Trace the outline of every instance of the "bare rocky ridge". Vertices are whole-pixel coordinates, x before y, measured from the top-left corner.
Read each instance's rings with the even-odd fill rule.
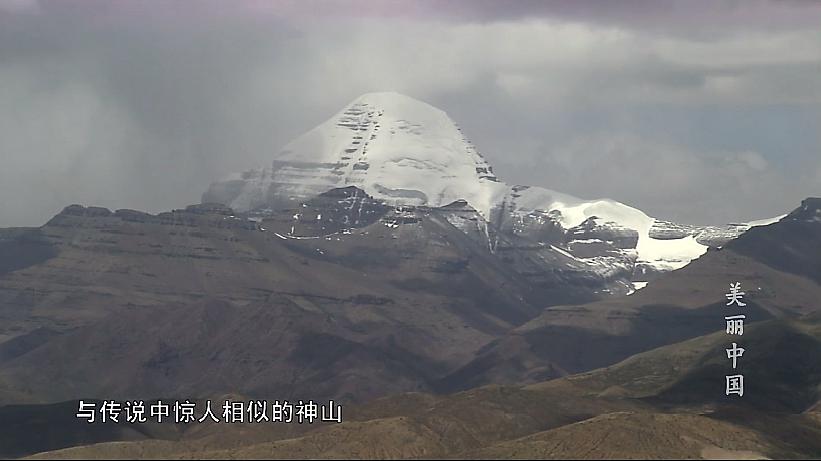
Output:
[[[70,206],[41,229],[31,231],[54,256],[39,263],[7,273],[0,277],[5,355],[0,376],[12,401],[27,392],[30,399],[53,401],[102,391],[133,395],[154,392],[233,391],[237,382],[202,381],[193,369],[220,370],[227,364],[258,369],[275,348],[282,351],[278,356],[296,355],[270,371],[288,379],[279,386],[270,383],[266,391],[284,393],[298,382],[291,375],[301,368],[322,367],[298,355],[303,351],[309,359],[312,340],[350,355],[350,368],[338,365],[347,375],[373,379],[372,373],[356,369],[373,360],[386,363],[399,359],[414,377],[408,382],[388,377],[386,383],[354,386],[331,381],[322,394],[357,399],[395,391],[425,388],[426,381],[468,357],[479,345],[536,315],[540,295],[490,261],[485,249],[476,247],[445,221],[430,219],[393,228],[378,222],[329,237],[305,239],[283,238],[275,231],[262,231],[267,222],[257,223],[237,216],[224,207],[200,206],[156,216]],[[55,377],[70,372],[87,378],[56,388],[41,364],[50,362]],[[100,380],[111,371],[92,366],[99,359],[122,368],[117,381]],[[154,379],[183,362],[192,373]],[[239,348],[255,360],[215,353],[226,348]],[[282,344],[265,344],[278,329],[287,333]],[[213,344],[215,355],[206,354],[200,343]],[[218,317],[213,338],[208,335],[213,315]],[[242,333],[243,325],[263,330],[250,330],[248,339]],[[291,317],[306,330],[288,327]],[[185,357],[189,346],[196,357]],[[267,319],[258,325],[253,315]],[[243,373],[226,375],[234,380]],[[108,387],[93,387],[104,381]]]

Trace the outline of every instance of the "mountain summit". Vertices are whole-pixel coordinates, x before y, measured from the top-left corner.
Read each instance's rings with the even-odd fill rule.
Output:
[[[246,171],[214,183],[203,196],[203,202],[218,202],[242,212],[294,207],[329,190],[354,186],[378,200],[390,205],[440,207],[463,201],[478,214],[488,239],[497,241],[500,233],[518,236],[537,234],[535,243],[553,245],[570,250],[571,257],[576,257],[575,247],[590,262],[590,255],[601,256],[601,244],[612,245],[617,239],[621,257],[644,263],[653,271],[677,269],[705,252],[708,246],[717,246],[747,230],[751,225],[737,225],[717,228],[686,226],[656,220],[637,209],[612,200],[584,200],[544,188],[505,184],[496,177],[491,166],[445,112],[418,100],[393,92],[363,94],[328,120],[289,143],[275,155],[270,167]],[[544,233],[554,236],[546,240]]]
[[[274,158],[270,168],[242,173],[213,185],[202,200],[225,203],[240,211],[264,207],[277,202],[307,199],[333,188],[357,186],[375,198],[402,205],[443,206],[463,198],[486,216],[493,202],[505,193],[505,186],[496,182],[492,169],[446,113],[428,104],[397,93],[386,92],[363,94],[330,119],[287,144]]]

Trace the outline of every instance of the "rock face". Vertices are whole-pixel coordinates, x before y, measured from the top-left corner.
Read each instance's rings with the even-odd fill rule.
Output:
[[[278,234],[298,239],[311,238],[350,233],[351,230],[366,227],[377,222],[395,208],[390,206],[369,196],[363,191],[353,186],[330,190],[291,208],[286,208],[280,213],[251,213],[247,215],[252,219],[260,221],[262,229],[272,231]]]
[[[584,200],[544,188],[505,184],[496,177],[490,165],[446,113],[425,103],[397,93],[369,93],[358,98],[330,119],[291,142],[275,155],[269,167],[237,174],[213,184],[203,196],[203,202],[223,203],[240,212],[253,214],[261,219],[275,210],[296,210],[325,192],[353,187],[363,191],[374,200],[387,206],[447,210],[450,222],[493,252],[516,253],[532,262],[542,259],[545,252],[562,253],[564,265],[547,258],[548,263],[536,263],[537,269],[523,269],[519,272],[564,271],[568,265],[587,268],[587,277],[601,281],[590,285],[597,294],[631,292],[633,281],[647,281],[661,273],[683,267],[711,247],[721,246],[750,228],[752,224],[739,224],[722,227],[696,227],[656,220],[636,209],[612,200]],[[294,222],[277,224],[298,234],[304,226],[327,230],[345,227],[341,222],[330,223],[334,211],[317,209],[309,225],[305,213],[294,211]]]
[[[811,279],[821,283],[821,230],[821,198],[809,198],[802,201],[801,206],[781,219],[776,225],[752,229],[742,238],[729,243],[728,246],[739,252],[762,261],[781,270]]]

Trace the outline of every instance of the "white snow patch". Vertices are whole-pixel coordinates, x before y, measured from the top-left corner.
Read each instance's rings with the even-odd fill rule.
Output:
[[[565,256],[574,260],[579,260],[579,259],[568,252],[560,248],[553,245],[550,245],[553,250]]]
[[[531,211],[535,209],[550,211],[556,210],[562,213],[560,221],[563,227],[570,228],[577,226],[589,218],[594,217],[605,223],[610,222],[626,228],[636,230],[638,234],[638,243],[636,248],[637,260],[661,270],[674,270],[685,266],[705,253],[708,247],[699,243],[691,236],[682,239],[666,240],[652,239],[648,233],[656,220],[639,210],[618,202],[606,199],[586,201],[541,188],[531,187],[521,192],[520,197],[515,200],[521,211]]]
[[[634,281],[633,283],[632,281],[633,288],[625,295],[629,296],[646,287],[648,283],[649,282],[643,281]]]
[[[788,215],[784,214],[776,217],[752,221],[745,223],[747,226],[751,227],[766,226],[778,222],[782,219]]]
[[[673,270],[680,269],[701,256],[707,251],[708,247],[697,242],[694,236],[690,236],[679,239],[664,240],[651,238],[645,235],[645,237],[639,239],[639,243],[637,248],[639,257],[637,262],[650,265],[660,270]]]

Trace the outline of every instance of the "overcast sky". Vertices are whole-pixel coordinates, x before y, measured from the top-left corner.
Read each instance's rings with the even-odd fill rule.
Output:
[[[197,1],[137,2],[0,0],[0,226],[40,225],[70,202],[157,212],[197,202],[210,182],[231,172],[267,164],[282,145],[328,118],[363,92],[394,90],[424,100],[448,112],[507,182],[542,186],[587,198],[609,197],[636,206],[653,216],[691,223],[719,223],[768,217],[790,211],[805,197],[821,193],[821,1],[675,1],[539,2],[519,1],[425,2]]]

